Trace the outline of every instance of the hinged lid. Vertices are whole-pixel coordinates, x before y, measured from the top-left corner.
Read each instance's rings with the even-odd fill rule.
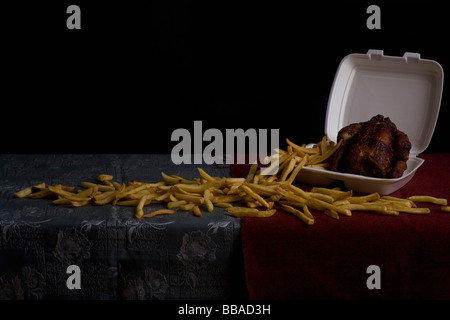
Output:
[[[328,103],[325,127],[325,131],[331,141],[335,141],[339,130],[348,124],[365,121],[378,114],[388,117],[397,125],[398,129],[406,133],[411,141],[412,146],[410,154],[415,156],[421,153],[428,147],[433,134],[438,116],[441,101],[443,84],[443,69],[437,62],[420,58],[420,54],[406,52],[403,57],[385,56],[381,50],[370,50],[365,54],[350,54],[341,61],[334,79]]]

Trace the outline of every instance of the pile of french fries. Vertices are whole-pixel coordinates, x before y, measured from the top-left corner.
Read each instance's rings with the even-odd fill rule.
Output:
[[[161,172],[162,180],[155,183],[149,183],[132,180],[122,184],[113,180],[113,176],[106,174],[98,175],[97,183],[81,182],[82,189],[75,191],[75,187],[59,185],[52,186],[42,183],[22,190],[13,194],[19,198],[54,198],[53,203],[78,207],[90,204],[99,205],[109,204],[135,207],[135,218],[149,218],[163,214],[174,214],[177,210],[190,211],[196,216],[201,216],[204,210],[211,212],[217,207],[222,207],[231,215],[237,217],[270,217],[276,213],[276,208],[293,215],[307,225],[315,224],[312,212],[320,212],[337,220],[341,216],[351,216],[353,211],[374,213],[394,216],[400,213],[421,214],[431,213],[428,207],[417,207],[416,202],[426,202],[441,205],[441,211],[450,212],[446,199],[429,196],[412,196],[404,199],[390,196],[381,196],[377,193],[355,196],[351,190],[345,191],[333,188],[314,187],[307,191],[293,184],[297,175],[304,166],[312,166],[326,169],[328,159],[340,145],[341,141],[335,144],[324,136],[320,142],[308,148],[304,145],[300,146],[287,139],[287,150],[278,149],[272,157],[277,158],[279,162],[279,171],[271,175],[264,174],[265,167],[254,162],[245,178],[214,177],[198,167],[199,177],[191,180]],[[163,208],[147,212],[143,211],[149,204],[160,204]]]

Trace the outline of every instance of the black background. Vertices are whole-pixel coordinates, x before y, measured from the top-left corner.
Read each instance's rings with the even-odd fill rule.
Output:
[[[179,127],[193,132],[193,120],[203,120],[203,130],[210,128],[226,129],[280,128],[280,144],[287,138],[299,143],[317,142],[322,138],[328,97],[339,62],[349,53],[365,53],[370,49],[382,49],[385,55],[401,56],[406,52],[419,52],[422,58],[438,61],[445,71],[450,64],[446,38],[449,30],[447,9],[441,1],[317,1],[313,2],[235,1],[18,1],[1,5],[2,63],[2,125],[0,131],[3,153],[170,153],[176,142],[171,142],[171,133]],[[432,141],[426,152],[449,152],[447,124],[450,119],[446,84],[445,80],[439,118]],[[81,8],[81,30],[70,30],[66,27],[67,7],[75,3]],[[381,30],[370,30],[366,27],[367,7],[375,3],[381,8]]]

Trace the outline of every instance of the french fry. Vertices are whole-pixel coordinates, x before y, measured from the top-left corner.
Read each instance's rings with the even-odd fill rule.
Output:
[[[245,186],[251,189],[257,193],[261,195],[268,196],[272,195],[277,193],[275,189],[276,189],[277,185],[265,185],[248,183],[244,183]]]
[[[211,200],[216,206],[216,203],[224,203],[237,202],[242,200],[243,198],[242,196],[238,195],[219,195],[212,198]]]
[[[297,165],[290,175],[286,182],[288,184],[292,184],[296,177],[300,171],[304,166],[306,163],[308,159],[307,155],[306,157],[305,155],[300,162]]]
[[[143,184],[139,186],[136,186],[138,187],[132,186],[128,187],[122,191],[116,193],[116,199],[124,198],[128,196],[129,195],[140,192],[140,191],[144,190],[148,187],[147,184]]]
[[[199,168],[198,167],[198,171],[201,176],[207,181],[212,181],[215,179],[203,170],[204,169]]]
[[[343,139],[341,139],[336,145],[326,151],[324,154],[311,156],[310,159],[310,164],[317,164],[322,162],[329,158],[335,151],[339,148],[343,141]]]
[[[163,172],[161,172],[161,175],[164,181],[168,184],[174,185],[180,183],[182,179],[174,177],[168,175]]]
[[[64,205],[69,205],[71,204],[71,200],[68,200],[70,199],[59,197],[61,198],[56,199],[52,201],[53,204]]]
[[[213,204],[215,205],[213,206],[217,207],[226,208],[234,206],[231,204],[233,203],[227,202],[217,202]]]
[[[384,205],[380,205],[368,203],[361,204],[357,203],[350,203],[352,204],[343,205],[339,206],[341,207],[351,211],[387,211],[388,209],[388,207]]]
[[[322,193],[331,196],[334,200],[334,201],[346,199],[349,197],[351,197],[353,193],[350,189],[350,191],[344,191],[332,189],[325,188],[319,187],[314,187],[310,190],[313,192],[318,193]]]
[[[206,189],[203,194],[205,205],[206,207],[208,212],[212,212],[214,209],[214,205],[211,200],[211,193],[209,189]]]
[[[286,166],[284,167],[279,179],[281,181],[285,181],[287,177],[295,167],[297,161],[294,156],[292,156],[292,157]],[[296,154],[292,154],[294,155]]]
[[[312,198],[311,198],[307,200],[306,205],[311,208],[322,211],[326,210],[324,209],[334,210],[340,214],[347,215],[351,215],[351,210],[347,209],[344,207],[340,206],[336,206],[332,204],[318,199]]]
[[[325,214],[330,217],[335,219],[339,219],[339,215],[336,210],[330,209],[326,209],[322,212]]]
[[[85,188],[93,187],[97,187],[99,191],[110,191],[116,189],[113,186],[97,184],[89,182],[81,182],[80,185]]]
[[[241,188],[250,196],[259,202],[264,206],[267,208],[270,208],[270,206],[265,199],[264,199],[247,186],[246,185],[242,185]]]
[[[212,186],[212,181],[201,184],[187,184],[181,183],[176,185],[176,187],[184,191],[192,193],[199,193],[204,192],[204,191]]]
[[[310,194],[302,189],[293,185],[289,184],[282,184],[281,186],[284,188],[286,188],[291,191],[296,195],[297,195],[305,200],[311,198]]]
[[[390,209],[400,212],[414,214],[428,214],[430,213],[430,209],[428,208],[414,208],[402,206],[393,206],[388,208],[392,208]]]
[[[140,199],[138,200],[125,200],[119,201],[115,204],[117,205],[122,206],[130,206],[134,207],[137,206],[140,200]]]
[[[101,174],[98,176],[98,180],[102,182],[112,180],[113,178],[113,176],[111,175],[105,174]]]
[[[246,183],[253,181],[254,175],[255,177],[256,172],[258,169],[258,163],[256,162],[252,164],[245,180]]]
[[[173,210],[167,209],[161,209],[151,212],[152,213],[143,214],[142,218],[151,218],[156,216],[159,215],[173,214],[177,211]]]
[[[314,218],[310,211],[309,210],[308,206],[306,205],[304,205],[300,208],[302,208],[304,214],[311,219],[315,220],[314,219]]]
[[[94,196],[94,200],[97,201],[103,200],[110,197],[112,198],[108,201],[106,201],[102,204],[105,204],[113,200],[117,191],[118,190],[110,190]]]
[[[322,139],[319,143],[320,154],[322,155],[326,153],[328,148],[328,144],[327,135],[324,135]]]
[[[314,219],[311,218],[304,213],[299,210],[294,208],[291,206],[283,204],[284,205],[281,205],[282,210],[291,214],[295,216],[301,220],[303,222],[308,225],[310,225],[314,224]]]
[[[14,192],[14,196],[18,197],[19,198],[23,198],[31,194],[32,193],[34,188],[45,187],[45,182],[44,182],[37,185],[30,187],[25,188],[15,193]]]
[[[334,198],[332,196],[322,193],[310,192],[306,193],[310,196],[310,198],[320,199],[321,200],[329,203],[333,203],[334,202]]]
[[[414,202],[423,202],[440,205],[443,206],[447,206],[447,199],[441,198],[431,197],[433,196],[414,195],[416,196],[411,196],[406,199],[413,201]]]
[[[66,191],[61,188],[54,187],[52,186],[48,186],[48,189],[52,192],[61,196],[69,200],[76,201],[89,201],[92,199],[89,197],[85,197],[81,196],[81,197],[73,193]]]
[[[289,145],[300,154],[302,153],[305,154],[318,154],[320,151],[317,149],[308,148],[301,146],[298,145],[294,143],[288,139],[286,139],[286,141],[288,144]]]
[[[353,196],[346,198],[350,203],[360,204],[363,203],[378,200],[380,199],[380,195],[377,192],[362,196]]]
[[[141,218],[144,216],[143,208],[147,199],[146,198],[144,195],[139,201],[136,207],[136,212],[135,214],[136,218],[140,219]]]
[[[196,205],[200,205],[204,204],[204,198],[200,196],[185,194],[176,192],[176,193],[173,194],[179,199],[182,200],[184,200],[195,203]]]
[[[299,203],[300,204],[306,204],[308,200],[298,195],[294,194],[294,192],[290,191],[288,191],[278,186],[277,191],[280,195],[281,194],[284,199]]]
[[[193,209],[196,205],[195,203],[189,202],[185,204],[180,206],[180,209],[185,211],[192,210],[193,210]]]
[[[178,201],[171,201],[167,203],[167,208],[170,209],[174,208],[179,207],[188,203],[186,200],[180,200]]]
[[[171,175],[171,177],[178,179],[179,179],[179,182],[177,183],[190,184],[198,184],[198,182],[191,180],[185,179],[185,178],[174,175]]]
[[[394,201],[402,203],[404,205],[411,207],[417,207],[414,202],[408,199],[406,199],[390,196],[383,196],[379,199],[381,200],[390,201]]]
[[[55,194],[48,189],[45,189],[38,191],[27,195],[28,198],[37,199],[45,198],[49,198],[55,196]]]
[[[264,218],[269,217],[274,215],[276,211],[275,209],[266,210],[262,211],[255,208],[242,207],[238,207],[232,206],[234,207],[229,207],[225,209],[228,212],[232,215],[236,217],[242,218],[243,217],[251,217],[258,218],[256,217]]]
[[[92,201],[88,200],[83,200],[85,201],[70,201],[71,205],[75,207],[79,207],[84,206],[90,203]]]
[[[193,214],[198,217],[201,217],[202,215],[202,213],[200,209],[197,205],[195,205],[192,210],[193,210]]]

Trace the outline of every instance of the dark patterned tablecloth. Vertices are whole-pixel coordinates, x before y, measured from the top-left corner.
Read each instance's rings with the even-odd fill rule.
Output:
[[[217,208],[212,212],[203,211],[202,217],[196,217],[189,212],[179,211],[175,214],[139,220],[134,217],[135,208],[109,205],[100,206],[90,205],[77,208],[61,205],[54,205],[50,199],[17,199],[12,194],[26,187],[43,182],[52,185],[60,184],[78,187],[81,181],[95,182],[98,174],[112,174],[115,181],[122,182],[133,180],[148,182],[161,181],[161,171],[191,179],[199,176],[197,168],[201,167],[213,176],[229,176],[229,166],[187,165],[174,166],[169,155],[111,155],[107,154],[19,155],[0,155],[0,299],[217,299],[242,298],[246,296],[240,237],[240,220],[229,216],[223,209]],[[80,267],[80,289],[68,289],[67,282],[71,274],[66,271],[71,264]],[[155,210],[163,205],[153,204]]]

